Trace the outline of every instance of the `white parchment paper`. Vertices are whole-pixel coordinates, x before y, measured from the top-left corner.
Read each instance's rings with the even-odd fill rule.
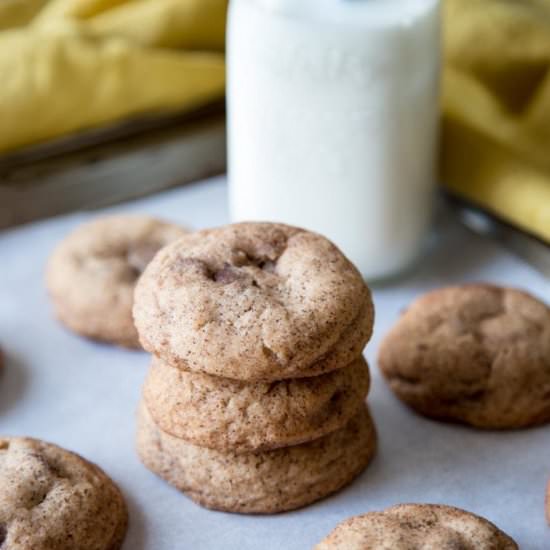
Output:
[[[445,216],[438,222],[438,236],[427,256],[403,278],[374,289],[376,312],[375,336],[366,351],[374,378],[369,400],[381,441],[377,457],[367,471],[348,488],[333,497],[297,512],[265,517],[243,516],[206,511],[200,508],[145,469],[139,462],[134,451],[134,413],[148,363],[148,355],[91,343],[66,331],[53,319],[43,283],[44,263],[55,244],[72,228],[100,212],[71,215],[0,233],[0,344],[8,354],[8,366],[0,376],[0,434],[35,436],[67,447],[98,463],[121,486],[130,508],[130,527],[124,550],[222,549],[227,550],[308,550],[345,517],[403,502],[446,503],[464,508],[488,518],[517,540],[523,550],[550,550],[550,529],[544,521],[544,492],[550,473],[550,426],[515,432],[486,432],[430,421],[415,415],[398,403],[378,375],[375,358],[379,340],[396,319],[400,310],[422,291],[446,284],[480,280],[520,286],[550,302],[550,283],[522,262],[493,243],[473,235]],[[108,211],[141,211],[200,228],[227,222],[225,180],[217,179],[112,208]]]

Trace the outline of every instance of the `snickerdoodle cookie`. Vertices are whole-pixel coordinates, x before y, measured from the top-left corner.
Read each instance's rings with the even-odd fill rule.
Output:
[[[61,242],[52,254],[47,267],[47,285],[56,315],[62,323],[75,332],[90,338],[134,348],[140,347],[132,316],[133,295],[136,282],[143,270],[158,250],[186,233],[181,227],[143,215],[116,215],[100,218],[79,227]]]
[[[246,383],[235,380],[189,371],[170,366],[157,358],[153,358],[153,362],[144,386],[144,397],[151,415],[162,430],[194,444],[220,450],[237,452],[272,449],[301,443],[323,436],[344,426],[361,409],[369,387],[369,371],[365,360],[361,357],[346,367],[315,377],[283,380],[279,381]]]
[[[525,292],[484,284],[473,284],[436,290],[421,297],[410,306],[386,337],[381,346],[378,364],[396,395],[408,405],[426,416],[463,422],[477,427],[497,429],[525,427],[550,421],[550,308]]]
[[[266,223],[241,223],[188,235],[162,250],[148,266],[136,287],[134,317],[143,347],[174,366],[205,373],[243,380],[275,380],[314,375],[340,368],[358,357],[372,332],[373,310],[370,293],[357,270],[332,243],[320,235],[286,225]]]
[[[213,450],[191,444],[161,431],[153,421],[143,402],[138,415],[137,449],[142,461],[151,470],[185,493],[196,502],[208,508],[240,513],[273,513],[286,511],[304,506],[329,495],[351,482],[367,465],[373,456],[376,445],[376,435],[373,423],[365,406],[345,427],[312,442],[268,451],[238,454]]]
[[[111,480],[99,468],[73,453],[48,443],[33,439],[15,438],[0,438],[0,548],[12,550],[118,550],[122,545],[127,526],[127,509],[121,493]]]
[[[487,520],[466,511],[448,506],[424,504],[403,504],[392,507],[380,512],[371,512],[361,516],[353,517],[341,523],[321,542],[313,550],[463,550],[517,550],[518,546],[512,539]]]

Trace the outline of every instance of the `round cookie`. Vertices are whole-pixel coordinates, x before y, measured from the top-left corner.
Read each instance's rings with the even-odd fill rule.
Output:
[[[314,550],[412,550],[506,550],[518,550],[517,544],[508,536],[487,520],[466,511],[448,506],[424,504],[401,504],[379,512],[372,512],[343,521],[325,539],[315,546]]]
[[[377,436],[366,406],[343,428],[313,442],[269,451],[239,454],[222,452],[194,445],[160,431],[142,402],[138,417],[137,447],[140,457],[145,466],[186,494],[197,503],[208,508],[237,513],[266,514],[292,510],[312,503],[337,491],[352,481],[368,464],[374,454]]]
[[[54,251],[47,265],[46,283],[58,319],[70,329],[86,337],[132,348],[140,348],[139,341],[132,317],[133,294],[137,279],[158,250],[186,233],[181,227],[142,215],[116,215],[96,219],[79,227],[61,242]]]
[[[525,292],[489,285],[476,284],[445,288],[428,293],[415,301],[402,316],[382,342],[379,354],[379,366],[395,394],[408,405],[422,414],[434,418],[458,421],[482,428],[494,429],[521,428],[550,421],[550,308]]]
[[[371,335],[373,320],[373,308],[369,290],[356,269],[331,242],[319,235],[286,225],[266,223],[241,223],[188,235],[164,249],[148,266],[136,287],[134,317],[143,347],[177,367],[235,379],[268,381],[321,374],[348,364],[358,356]]]
[[[32,438],[0,438],[0,548],[14,550],[114,550],[121,548],[127,527],[127,509],[120,491],[114,484],[99,468],[73,453],[53,445]]]
[[[267,382],[248,383],[180,369],[170,366],[155,356],[143,389],[144,399],[155,422],[163,431],[194,444],[223,451],[246,452],[271,449],[298,444],[318,438],[343,427],[362,407],[369,388],[370,377],[366,361],[361,357],[348,366],[316,377]]]

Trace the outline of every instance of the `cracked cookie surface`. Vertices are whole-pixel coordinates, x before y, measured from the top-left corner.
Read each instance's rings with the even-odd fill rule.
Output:
[[[507,535],[490,522],[469,512],[449,506],[424,504],[401,504],[379,512],[372,512],[343,521],[324,539],[313,550],[475,550],[518,550],[517,544]]]
[[[463,422],[477,427],[493,429],[520,428],[550,422],[550,308],[527,293],[518,290],[482,284],[473,284],[436,290],[421,297],[408,308],[382,342],[379,354],[379,366],[395,394],[408,405],[426,416]]]
[[[308,505],[337,491],[349,483],[366,468],[376,450],[376,432],[366,406],[342,428],[328,435],[308,443],[269,451],[237,454],[229,452],[222,452],[190,444],[161,431],[150,416],[146,406],[142,402],[138,415],[137,447],[139,456],[146,467],[185,493],[196,502],[208,508],[239,513],[264,514],[282,512]]]
[[[139,341],[132,317],[133,296],[135,285],[142,272],[158,250],[186,233],[181,227],[143,215],[114,215],[93,220],[78,227],[57,246],[48,262],[46,278],[47,287],[52,300],[56,316],[68,328],[86,337],[133,348],[140,348]]]
[[[346,367],[315,377],[283,380],[272,382],[243,382],[184,370],[168,365],[155,356],[143,389],[144,398],[152,417],[162,430],[194,444],[220,450],[230,450],[237,452],[272,449],[306,442],[328,434],[344,426],[361,408],[369,388],[369,373],[367,363],[362,357]]]
[[[262,223],[241,223],[198,232],[186,236],[164,249],[148,266],[136,287],[134,317],[143,347],[174,366],[224,377],[245,380],[274,380],[315,375],[342,367],[360,355],[372,332],[373,308],[370,293],[357,270],[333,244],[322,236],[300,229],[280,224]]]
[[[73,453],[51,444],[33,438],[0,438],[0,549],[13,550],[101,550],[118,550],[122,545],[127,525],[127,511],[122,495],[116,486],[99,468]]]

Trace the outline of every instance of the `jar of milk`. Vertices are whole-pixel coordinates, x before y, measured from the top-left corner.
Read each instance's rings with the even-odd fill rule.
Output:
[[[434,186],[438,115],[438,91],[440,56],[440,13],[438,0],[231,0],[228,29],[228,102],[230,209],[233,220],[259,220],[280,221],[318,231],[333,240],[356,265],[367,279],[378,279],[401,271],[418,255],[430,222]]]

